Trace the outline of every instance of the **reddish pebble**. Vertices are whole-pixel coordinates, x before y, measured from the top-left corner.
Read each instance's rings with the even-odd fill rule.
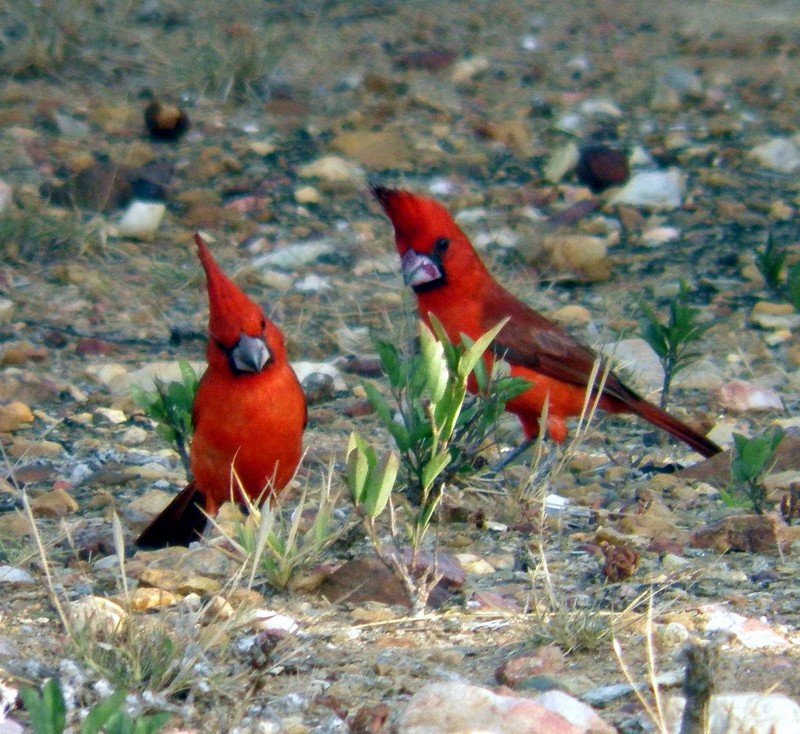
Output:
[[[103,340],[94,338],[81,339],[77,344],[75,351],[80,356],[107,356],[116,351],[116,347],[112,344]]]
[[[593,193],[599,193],[612,186],[623,184],[628,179],[630,171],[626,155],[622,152],[604,145],[592,145],[583,148],[580,153],[576,169],[576,173],[579,181],[589,187]]]

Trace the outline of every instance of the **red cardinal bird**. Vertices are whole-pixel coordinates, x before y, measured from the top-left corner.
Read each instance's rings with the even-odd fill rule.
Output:
[[[537,436],[545,401],[549,399],[547,430],[553,440],[561,444],[567,436],[566,420],[581,413],[597,354],[571,337],[558,326],[505,290],[490,274],[466,237],[443,206],[433,200],[404,191],[373,186],[373,192],[393,224],[404,280],[415,292],[421,317],[429,326],[431,314],[439,319],[450,340],[460,341],[462,333],[474,340],[504,319],[510,318],[493,343],[492,352],[510,364],[512,376],[523,377],[531,383],[531,389],[507,403],[506,410],[518,416],[528,442]],[[613,373],[608,372],[598,407],[613,413],[633,413],[672,434],[706,457],[722,451],[716,444],[639,396]]]
[[[206,523],[205,513],[214,516],[222,503],[241,496],[241,490],[254,501],[277,495],[293,476],[300,459],[307,412],[303,391],[288,361],[282,333],[246,295],[222,271],[199,235],[195,235],[199,257],[206,274],[210,308],[207,355],[208,367],[199,384],[192,415],[194,432],[191,448],[191,468],[194,478],[139,536],[137,544],[143,547],[158,547],[187,544],[201,533]]]

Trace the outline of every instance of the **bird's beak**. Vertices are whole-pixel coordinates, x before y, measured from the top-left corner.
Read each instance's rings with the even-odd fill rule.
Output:
[[[443,274],[439,266],[429,257],[413,250],[409,249],[401,259],[401,270],[405,285],[412,287],[423,285],[441,279]]]
[[[259,373],[268,361],[271,355],[266,345],[262,339],[254,338],[242,333],[238,342],[231,352],[231,356],[234,366],[239,370],[243,372]]]

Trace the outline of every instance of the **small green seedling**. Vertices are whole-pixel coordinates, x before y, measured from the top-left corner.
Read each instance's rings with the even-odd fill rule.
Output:
[[[773,465],[777,450],[785,435],[781,427],[774,427],[761,435],[752,438],[739,434],[733,434],[734,445],[731,461],[731,479],[728,487],[721,495],[725,503],[732,506],[743,506],[747,503],[757,514],[763,514],[766,502],[766,490],[763,483],[763,478]]]
[[[774,291],[779,291],[781,284],[786,257],[786,251],[775,244],[771,231],[768,231],[766,244],[763,252],[757,252],[755,256],[755,263],[767,286]]]
[[[132,396],[137,405],[143,409],[146,415],[157,423],[157,431],[165,440],[174,445],[180,456],[186,472],[190,473],[188,449],[193,432],[192,417],[192,409],[199,382],[197,374],[192,366],[187,361],[179,361],[181,380],[167,383],[159,379],[154,380],[155,392],[149,392],[137,386],[132,387]]]
[[[391,451],[381,458],[367,441],[355,433],[351,436],[347,453],[347,481],[371,542],[382,561],[398,575],[408,591],[415,613],[423,612],[429,593],[441,577],[433,566],[419,572],[417,561],[424,539],[448,485],[476,470],[476,454],[487,439],[506,402],[530,388],[528,381],[501,375],[501,363],[495,362],[491,374],[482,357],[505,322],[501,323],[474,342],[465,337],[461,345],[452,345],[438,321],[433,320],[432,329],[420,322],[420,353],[407,359],[391,343],[379,342],[377,347],[384,370],[388,377],[394,405],[389,404],[374,383],[363,383],[367,396],[383,426],[393,438],[397,451]],[[400,472],[405,484],[405,534],[398,533],[396,523],[394,489]],[[374,522],[389,507],[392,542],[391,549],[381,541]],[[410,545],[410,563],[402,560],[402,544]],[[469,380],[475,380],[478,395],[469,395]]]
[[[652,307],[647,304],[641,304],[646,320],[642,326],[642,335],[658,356],[662,364],[664,373],[660,403],[662,409],[666,408],[673,378],[677,373],[694,363],[701,355],[694,347],[711,325],[698,323],[699,309],[689,305],[691,290],[686,281],[681,281],[678,294],[670,304],[669,318],[666,323],[662,322]]]
[[[796,312],[800,310],[800,262],[796,262],[789,270],[787,278],[787,287],[789,299]]]
[[[81,724],[79,734],[156,734],[164,728],[172,715],[164,712],[132,718],[123,710],[127,695],[126,691],[120,690],[95,706]],[[22,688],[20,695],[29,714],[34,734],[63,734],[66,728],[66,706],[60,682],[52,678],[46,680],[40,692],[32,688]]]

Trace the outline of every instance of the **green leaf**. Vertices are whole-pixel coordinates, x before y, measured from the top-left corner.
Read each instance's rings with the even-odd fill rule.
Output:
[[[476,340],[465,352],[462,356],[458,366],[458,376],[465,381],[496,337],[509,320],[510,317],[507,317]]]
[[[449,464],[451,460],[450,452],[445,450],[430,459],[423,468],[422,478],[423,490],[429,489],[442,472]]]
[[[800,311],[800,262],[796,262],[789,271],[787,280],[788,282],[788,290],[790,301],[796,311]]]
[[[20,695],[31,719],[35,734],[62,734],[66,725],[66,706],[59,680],[51,678],[45,681],[41,690],[41,694],[32,688],[21,688]]]
[[[133,734],[156,734],[163,729],[172,717],[172,714],[165,712],[160,712],[149,716],[140,718],[136,722],[133,730]]]
[[[398,456],[394,452],[390,452],[386,460],[380,473],[380,478],[376,477],[374,484],[370,487],[370,491],[365,505],[365,509],[369,517],[376,518],[383,512],[388,502],[395,484],[400,464]]]
[[[103,730],[113,717],[120,715],[127,695],[126,691],[120,690],[94,707],[83,722],[80,729],[81,734],[98,734]]]
[[[347,469],[347,480],[353,494],[354,502],[358,507],[364,503],[366,495],[366,487],[370,469],[370,464],[367,449],[371,449],[357,433],[351,433],[346,455]]]
[[[391,386],[395,389],[401,387],[404,382],[400,356],[396,347],[391,343],[381,340],[375,340],[374,345],[379,357],[382,367],[388,378]]]
[[[449,372],[444,355],[444,349],[442,343],[436,339],[433,333],[424,323],[420,322],[420,340],[426,375],[426,388],[432,402],[437,403],[443,396],[447,386]]]
[[[183,384],[194,393],[195,393],[199,383],[198,375],[190,363],[184,359],[178,362]]]

